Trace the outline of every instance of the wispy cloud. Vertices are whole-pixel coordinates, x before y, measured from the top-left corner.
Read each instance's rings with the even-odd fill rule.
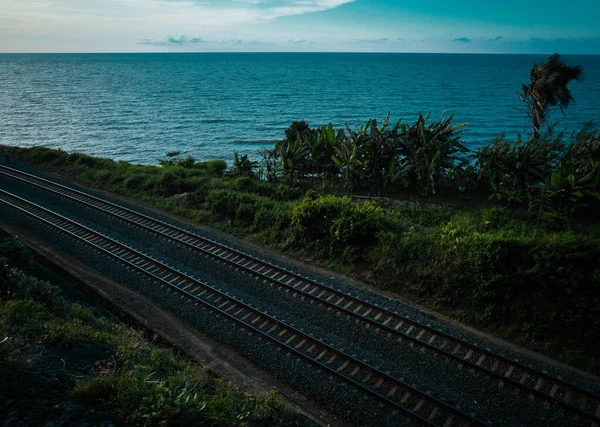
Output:
[[[462,38],[457,38],[452,41],[456,41],[455,42],[467,43],[471,42],[471,39],[466,37],[460,37]]]
[[[389,41],[390,41],[390,39],[385,37],[381,38],[371,39],[362,39],[357,42],[360,43],[375,44],[380,43],[385,43]]]
[[[90,28],[102,28],[106,33],[107,27],[122,28],[125,24],[129,29],[150,27],[161,28],[218,28],[222,29],[242,24],[262,23],[282,17],[326,11],[358,0],[105,0],[101,2],[92,2],[77,0],[59,0],[31,2],[20,0],[3,0],[0,18],[8,22],[25,22],[33,29],[46,28],[59,29],[68,26],[72,30],[79,28],[89,32]]]
[[[191,48],[201,46],[209,47],[240,46],[265,46],[272,45],[275,43],[266,41],[254,40],[230,39],[224,40],[208,40],[196,37],[190,38],[183,36],[177,37],[168,37],[165,39],[155,39],[145,38],[138,42],[138,44],[142,45],[162,47],[189,47]],[[291,40],[287,43],[303,43],[307,41],[295,41]]]

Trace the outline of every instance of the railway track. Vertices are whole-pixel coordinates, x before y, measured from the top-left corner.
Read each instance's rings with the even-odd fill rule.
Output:
[[[127,223],[183,245],[204,255],[243,271],[287,291],[292,292],[361,322],[376,332],[397,340],[407,342],[414,347],[424,348],[437,354],[458,365],[485,374],[497,381],[500,387],[509,386],[573,413],[576,420],[587,420],[592,427],[600,427],[600,395],[572,384],[562,379],[532,368],[473,343],[455,337],[388,309],[288,270],[235,249],[156,219],[94,196],[12,168],[0,166],[0,174],[12,178],[109,215]]]
[[[215,313],[274,344],[300,360],[308,362],[319,372],[323,372],[349,384],[393,408],[396,414],[401,412],[421,425],[451,427],[457,426],[468,427],[487,426],[487,424],[449,404],[426,393],[381,370],[338,349],[281,320],[245,303],[238,298],[200,281],[126,245],[72,220],[6,191],[0,189],[0,202],[53,228],[73,239],[153,280],[155,284],[163,286],[207,307]]]

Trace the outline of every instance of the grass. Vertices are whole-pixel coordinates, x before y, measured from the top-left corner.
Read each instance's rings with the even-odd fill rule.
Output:
[[[81,184],[139,198],[155,205],[260,244],[338,271],[380,288],[385,289],[494,334],[591,372],[600,371],[600,222],[592,220],[579,220],[548,212],[539,216],[523,211],[494,206],[490,203],[479,205],[450,202],[439,204],[428,202],[359,202],[347,197],[320,194],[310,190],[304,193],[295,188],[271,184],[254,179],[223,176],[222,170],[203,163],[162,167],[136,165],[42,148],[10,148],[12,153],[32,163],[66,175]]]
[[[56,287],[25,274],[14,266],[29,262],[23,245],[15,240],[0,243],[0,342],[0,371],[8,382],[18,372],[20,377],[35,376],[35,381],[44,382],[50,377],[63,386],[71,399],[98,407],[115,414],[130,424],[141,425],[268,426],[274,425],[291,426],[313,425],[302,417],[290,411],[275,392],[257,393],[225,381],[203,368],[146,339],[140,331],[97,317],[89,308],[67,302]],[[47,355],[70,350],[71,358],[62,357],[64,375],[57,377]],[[80,366],[76,374],[66,372],[65,367]],[[84,353],[88,358],[94,356],[89,363],[79,360]]]

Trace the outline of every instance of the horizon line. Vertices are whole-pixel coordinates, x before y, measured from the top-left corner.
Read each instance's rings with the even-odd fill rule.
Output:
[[[510,55],[514,56],[519,55],[550,55],[558,52],[552,51],[539,53],[519,52],[515,53],[507,52],[416,52],[390,51],[170,51],[166,50],[164,51],[79,51],[70,52],[66,51],[46,52],[25,51],[19,52],[0,52],[0,55],[33,55],[37,54],[44,55],[65,55],[72,54],[76,55],[87,54],[183,54],[391,54],[407,54],[430,55]],[[600,53],[561,53],[561,55],[594,56],[600,56]]]

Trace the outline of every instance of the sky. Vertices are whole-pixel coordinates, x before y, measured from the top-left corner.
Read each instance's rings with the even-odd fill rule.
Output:
[[[571,0],[567,2],[555,0],[229,0],[0,0],[0,52],[197,52],[313,51],[318,52],[441,52],[472,53],[531,53],[600,54],[600,0]]]

